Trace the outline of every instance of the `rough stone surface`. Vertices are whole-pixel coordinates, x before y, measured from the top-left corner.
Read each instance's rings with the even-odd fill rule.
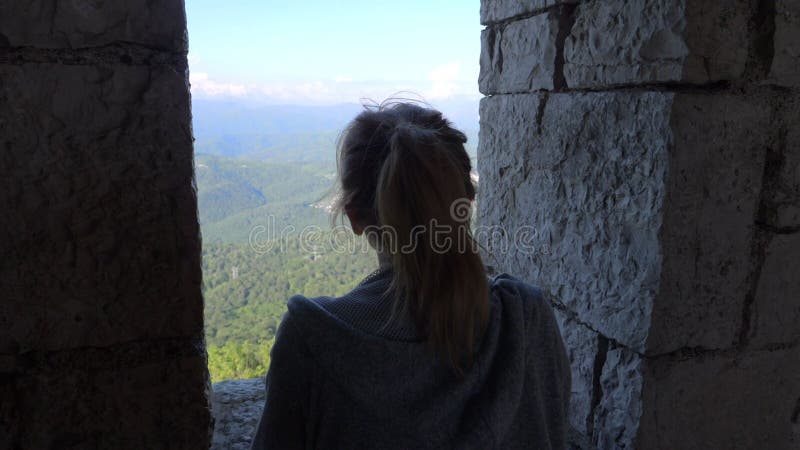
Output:
[[[633,444],[639,430],[639,422],[642,412],[642,392],[645,382],[642,373],[642,359],[639,355],[624,348],[615,348],[608,351],[600,380],[600,385],[602,392],[601,399],[595,411],[593,443],[600,450],[636,448]]]
[[[201,396],[205,385],[206,358],[191,350],[187,351],[178,344],[161,344],[130,345],[122,347],[24,356],[16,372],[2,374],[0,387],[0,449],[96,448],[133,449],[152,448],[200,449],[207,447],[209,411]]]
[[[600,336],[587,327],[580,324],[573,318],[569,317],[562,311],[556,310],[556,318],[570,359],[572,383],[570,402],[570,418],[572,427],[581,434],[588,435],[592,434],[594,380],[595,376],[595,366],[598,356],[600,344]]]
[[[700,0],[594,0],[556,9],[549,3],[482,0],[482,19],[489,24],[482,41],[481,91],[492,96],[482,100],[478,167],[480,176],[477,237],[493,270],[509,272],[543,286],[553,302],[572,365],[571,448],[629,448],[660,449],[753,448],[796,449],[800,443],[800,327],[798,254],[800,249],[800,103],[798,95],[798,0],[712,2]],[[540,43],[553,38],[554,57],[527,42],[502,48],[503,32],[515,26],[532,28]],[[533,68],[551,72],[553,84],[527,82]]]
[[[798,418],[800,411],[800,347],[750,353],[741,355],[711,354],[687,358],[661,358],[647,363],[643,398],[644,406],[637,448],[660,450],[685,449],[772,449],[791,450],[800,447],[800,422]]]
[[[42,48],[72,48],[95,47],[116,43],[134,43],[155,48],[180,52],[187,51],[186,25],[183,0],[162,0],[158,1],[138,0],[112,1],[78,0],[63,1],[55,0],[31,0],[21,1],[5,0],[0,2],[0,48],[7,46],[30,46]]]
[[[89,346],[103,346],[140,339],[202,335],[202,308],[196,202],[192,184],[192,146],[189,101],[184,74],[168,67],[116,66],[60,66],[53,64],[0,65],[0,147],[4,148],[0,171],[9,175],[0,180],[0,208],[16,211],[0,222],[0,282],[4,287],[4,300],[0,307],[0,348],[51,350]]]
[[[771,69],[769,75],[770,81],[776,84],[785,86],[800,87],[800,72],[798,68],[800,64],[800,0],[775,0],[775,19],[774,52]]]
[[[265,378],[257,378],[246,380],[233,380],[220,382],[213,385],[212,409],[215,423],[211,450],[248,450],[264,406],[265,396]]]
[[[481,23],[487,25],[496,22],[510,19],[518,16],[522,16],[534,13],[548,7],[559,4],[576,3],[580,0],[496,0],[494,1],[482,1],[480,11]]]
[[[644,348],[649,326],[650,313],[658,286],[660,255],[658,242],[669,146],[669,114],[673,95],[661,93],[612,93],[594,94],[573,93],[569,94],[531,94],[495,96],[482,100],[478,167],[481,174],[479,220],[481,226],[502,226],[508,235],[504,242],[485,242],[489,260],[506,270],[534,281],[549,290],[555,300],[563,303],[597,331],[635,348]],[[525,245],[519,245],[513,237],[528,227],[533,227]]]
[[[751,9],[750,3],[745,0],[738,0],[722,2],[699,0],[664,1],[660,0],[606,0],[581,3],[576,10],[574,24],[564,46],[564,76],[569,87],[592,87],[627,84],[675,82],[704,83],[720,80],[738,79],[743,77],[748,55],[749,36],[746,32]]]
[[[668,190],[660,235],[663,259],[659,292],[652,315],[648,349],[651,353],[664,353],[683,347],[728,348],[736,342],[741,325],[742,312],[750,285],[750,276],[753,269],[752,252],[756,216],[758,212],[767,149],[778,144],[779,134],[772,124],[773,97],[762,95],[699,94],[695,95],[676,95],[670,124],[673,146],[669,162]]]
[[[753,325],[749,332],[752,336],[751,345],[761,347],[766,345],[800,341],[800,263],[800,233],[773,236],[765,252],[764,264],[761,269],[754,301],[752,313]]]
[[[483,121],[478,164],[482,179],[480,215],[481,226],[503,225],[511,242],[516,231],[533,226],[529,246],[486,244],[500,267],[526,276],[549,288],[555,297],[602,334],[644,353],[665,353],[684,346],[726,348],[736,341],[751,270],[750,255],[767,148],[779,140],[778,132],[750,133],[751,126],[770,129],[771,103],[748,95],[724,95],[616,92],[612,93],[529,94],[496,96],[482,100],[482,116],[509,118],[496,122]],[[659,319],[651,327],[651,316]]]
[[[498,93],[521,92],[542,89],[552,89],[555,70],[556,46],[556,39],[558,32],[558,16],[554,13],[546,13],[522,20],[515,21],[507,25],[486,28],[481,34],[482,46],[480,61],[479,90],[485,93]]]
[[[201,292],[200,240],[193,180],[191,118],[186,55],[186,23],[182,1],[0,0],[0,174],[0,208],[7,212],[0,219],[0,449],[106,448],[123,449],[204,449],[211,441],[208,374],[203,339],[203,304]]]
[[[783,102],[776,107],[779,112],[773,125],[774,132],[778,133],[778,143],[773,148],[768,165],[767,176],[772,178],[766,181],[767,192],[762,197],[764,204],[764,217],[761,218],[767,226],[786,231],[800,230],[800,126],[800,94],[791,95],[783,92],[781,95]]]

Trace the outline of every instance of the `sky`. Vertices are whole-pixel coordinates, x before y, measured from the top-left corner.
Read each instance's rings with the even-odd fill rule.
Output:
[[[477,86],[480,44],[479,0],[186,0],[190,47],[189,59],[193,97],[202,98],[238,99],[270,103],[320,104],[353,103],[369,98],[378,101],[399,91],[411,91],[430,101],[479,97]]]

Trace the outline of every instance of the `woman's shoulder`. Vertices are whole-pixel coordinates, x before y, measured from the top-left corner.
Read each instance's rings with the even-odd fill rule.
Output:
[[[323,296],[317,297],[309,297],[298,294],[291,296],[287,303],[287,311],[283,319],[284,322],[289,321],[302,332],[306,332],[310,329],[317,329],[323,323],[331,321],[332,317],[326,306],[336,301],[336,298]]]
[[[501,273],[491,278],[490,283],[490,288],[492,293],[500,296],[506,299],[508,298],[527,303],[541,304],[545,304],[545,300],[541,289],[537,286],[519,279],[506,273]]]
[[[505,273],[501,273],[490,280],[491,297],[496,301],[502,302],[504,306],[523,311],[526,328],[530,329],[532,327],[546,333],[557,329],[553,307],[548,297],[540,287]]]

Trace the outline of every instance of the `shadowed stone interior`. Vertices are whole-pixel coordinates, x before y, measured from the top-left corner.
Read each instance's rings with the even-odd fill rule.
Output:
[[[798,0],[482,0],[481,108],[479,220],[482,227],[529,228],[532,250],[502,245],[502,235],[484,234],[488,264],[543,286],[553,304],[572,362],[571,434],[575,448],[689,449],[693,448],[792,449],[800,446],[800,310],[797,257],[800,251],[800,4]],[[6,212],[0,222],[0,448],[209,448],[212,425],[203,331],[199,234],[192,168],[192,140],[184,1],[0,0],[0,204]],[[212,406],[217,420],[214,448],[246,448],[263,403],[263,379],[219,382]]]
[[[202,449],[210,444],[211,418],[207,396],[209,388],[204,345],[199,232],[193,183],[193,158],[185,14],[182,0],[108,2],[39,0],[26,1],[0,0],[0,174],[0,206],[5,212],[0,223],[0,449],[135,448]]]

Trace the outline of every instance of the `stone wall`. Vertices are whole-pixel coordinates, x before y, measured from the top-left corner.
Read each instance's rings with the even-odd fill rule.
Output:
[[[200,246],[193,181],[191,113],[187,74],[187,40],[183,1],[0,0],[0,210],[0,369],[0,448],[176,448],[199,449],[209,447],[210,414],[207,398],[208,382],[203,336]]]
[[[572,0],[483,0],[480,87],[483,93],[478,163],[480,179],[479,225],[506,229],[484,235],[490,264],[540,285],[550,294],[571,357],[573,373],[571,420],[578,447],[661,449],[792,449],[800,446],[800,210],[800,0]],[[511,244],[514,230],[531,227],[524,246]]]
[[[265,405],[266,392],[265,387],[265,377],[252,379],[223,381],[213,384],[212,407],[215,425],[212,442],[211,450],[249,450]]]

